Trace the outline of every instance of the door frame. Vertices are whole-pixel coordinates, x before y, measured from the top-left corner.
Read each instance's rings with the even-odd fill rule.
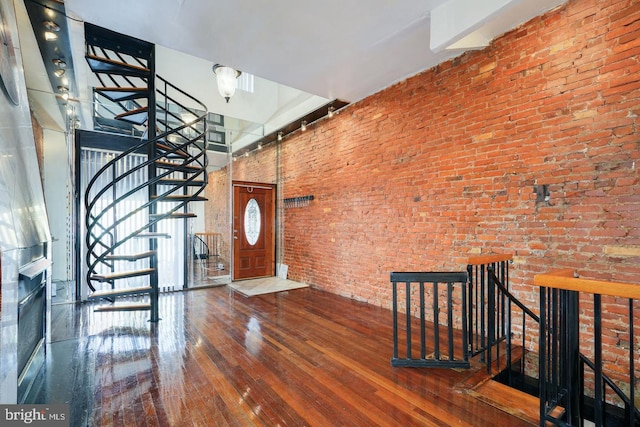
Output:
[[[236,206],[235,187],[248,187],[266,189],[272,191],[271,206],[271,217],[265,220],[270,222],[272,232],[265,237],[269,240],[266,244],[271,246],[271,259],[269,260],[271,267],[271,274],[263,277],[272,277],[277,274],[276,257],[277,245],[276,246],[277,224],[276,218],[277,214],[277,188],[276,184],[270,183],[233,180],[231,188],[231,265],[230,272],[232,281],[236,280],[235,277],[236,257],[235,220],[235,210]],[[237,280],[245,280],[244,278]]]

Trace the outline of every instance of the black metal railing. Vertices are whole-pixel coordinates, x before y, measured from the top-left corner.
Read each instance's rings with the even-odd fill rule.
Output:
[[[640,425],[640,413],[636,404],[637,371],[635,361],[637,357],[634,330],[635,326],[634,301],[640,300],[640,287],[631,284],[583,279],[574,276],[573,270],[564,270],[559,272],[537,275],[534,282],[540,286],[539,366],[540,386],[540,425],[581,426],[585,418],[598,426],[618,425],[629,426]],[[581,304],[585,307],[589,315],[582,315]],[[607,312],[604,309],[603,299],[607,299]]]
[[[466,294],[467,272],[395,272],[390,275],[393,294],[393,356],[391,360],[392,367],[469,367],[466,326]],[[404,311],[404,322],[399,322],[399,311]],[[456,330],[462,330],[462,334],[456,336]],[[458,305],[462,307],[462,311],[457,310]]]
[[[507,363],[511,362],[510,358],[511,344],[510,346],[511,304],[507,296],[509,288],[509,264],[512,259],[511,255],[498,255],[477,256],[469,258],[467,268],[469,279],[467,290],[468,310],[467,314],[469,351],[471,357],[480,355],[482,361],[486,364],[487,372],[491,373],[493,359],[500,360],[501,343],[506,343],[503,347],[507,353]]]
[[[209,247],[205,241],[201,237],[197,235],[193,235],[193,248],[194,258],[198,260],[209,259],[210,255],[210,251]]]
[[[139,90],[146,89],[146,96],[140,99],[114,102],[123,109],[145,108],[148,112],[148,118],[142,126],[146,131],[138,143],[118,153],[91,178],[85,192],[85,204],[87,283],[92,292],[96,290],[92,276],[105,267],[113,271],[113,257],[118,249],[130,240],[148,232],[154,233],[158,222],[170,217],[184,218],[191,217],[186,209],[189,202],[202,199],[199,195],[204,191],[207,181],[206,131],[207,108],[202,102],[155,74],[152,58],[142,58],[95,46],[87,46],[87,54],[94,60],[117,61],[145,67],[145,77],[126,76],[127,68],[119,64],[113,65],[120,68],[111,75],[111,69],[94,70],[100,82],[105,86]],[[178,98],[191,105],[196,105],[200,114],[191,115],[187,120],[176,114],[171,126],[159,125],[156,117],[161,116],[169,102],[174,102]],[[117,232],[119,225],[131,220],[140,213],[146,214],[146,221],[140,226],[120,237]],[[143,169],[147,171],[147,178],[144,183],[132,188],[122,184],[131,176]],[[132,168],[122,167],[123,162],[131,153],[147,153],[146,159]],[[157,308],[157,272],[151,281],[156,301],[151,304]],[[150,259],[150,267],[154,269],[157,258],[154,254]],[[181,110],[192,112],[196,111],[179,103]],[[156,243],[151,238],[150,250],[155,253]],[[157,320],[157,312],[151,318]]]
[[[597,426],[640,426],[636,360],[639,356],[634,330],[636,326],[634,304],[640,297],[640,286],[621,283],[596,281],[576,278],[571,270],[536,276],[534,280],[540,288],[539,317],[513,294],[509,285],[509,269],[510,255],[489,255],[470,258],[466,273],[391,273],[393,292],[393,366],[434,367],[468,367],[470,359],[476,356],[487,366],[487,373],[507,373],[505,384],[520,388],[523,384],[513,382],[512,374],[526,381],[540,399],[540,425],[582,426],[587,419]],[[514,368],[511,353],[517,346],[521,347],[523,356]],[[527,349],[537,338],[539,354],[527,353]],[[513,336],[518,336],[522,342],[515,343]],[[507,360],[503,367],[498,362],[503,359]],[[440,312],[447,313],[444,322]],[[531,363],[524,363],[529,354]],[[438,283],[446,283],[442,289]],[[405,321],[400,321],[403,312]]]

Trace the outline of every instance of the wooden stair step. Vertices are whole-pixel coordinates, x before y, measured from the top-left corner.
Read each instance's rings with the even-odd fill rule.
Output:
[[[157,251],[148,251],[140,253],[123,255],[109,255],[105,257],[106,260],[119,261],[128,261],[133,262],[142,259],[148,258],[154,255]]]
[[[148,68],[119,61],[94,55],[86,55],[86,59],[91,70],[96,73],[102,73],[107,74],[128,76],[144,78],[149,77],[150,71]]]
[[[186,164],[182,164],[170,162],[169,161],[157,160],[155,163],[157,167],[165,169],[170,169],[179,171],[184,172],[199,172],[202,168],[198,166],[194,166]]]
[[[161,218],[159,219],[175,219],[194,218],[198,216],[194,213],[190,212],[175,212],[169,215],[165,214],[153,214],[149,216],[153,219]]]
[[[157,201],[162,202],[170,202],[193,201],[208,201],[208,199],[204,197],[199,196],[183,195],[169,195]],[[158,196],[152,196],[152,199],[157,199],[160,197]]]
[[[205,182],[201,180],[193,180],[189,181],[185,179],[175,178],[163,178],[158,181],[158,184],[163,185],[187,186],[204,186]]]
[[[173,149],[174,151],[174,147],[169,147],[171,146],[158,142],[157,141],[156,146],[157,149],[165,152],[167,156],[172,156],[176,158],[186,158],[190,157],[189,153],[183,150],[179,149],[175,151],[172,152]]]
[[[487,372],[486,367],[481,368],[472,374],[457,386],[462,389],[470,389],[476,387],[480,384],[493,378],[497,373],[506,368],[507,364],[507,358],[506,351],[503,351],[500,358],[493,360],[490,373]],[[524,357],[525,352],[523,346],[513,346],[511,353],[511,360],[512,364],[520,360]]]
[[[115,119],[125,121],[133,124],[140,125],[144,124],[148,118],[148,107],[144,106],[139,108],[121,113],[115,116]]]
[[[112,289],[98,290],[91,293],[88,298],[91,299],[97,299],[113,297],[129,295],[144,294],[149,294],[153,289],[149,286],[144,286],[142,287],[130,288]]]
[[[147,311],[151,310],[151,305],[147,303],[140,303],[138,304],[134,304],[112,305],[108,305],[97,307],[93,310],[96,312],[103,312],[126,311]]]
[[[137,99],[146,98],[148,95],[148,89],[144,87],[96,87],[95,91],[108,99],[113,102],[118,102]]]
[[[114,273],[93,275],[89,279],[94,280],[101,282],[122,279],[126,278],[142,276],[151,274],[155,272],[155,268],[146,268],[148,269],[143,269],[131,271],[127,271]]]
[[[526,393],[493,380],[485,382],[468,393],[490,405],[499,409],[533,425],[539,425],[540,415],[540,402],[538,398]],[[558,407],[551,413],[555,417],[561,417],[564,411],[563,408]]]

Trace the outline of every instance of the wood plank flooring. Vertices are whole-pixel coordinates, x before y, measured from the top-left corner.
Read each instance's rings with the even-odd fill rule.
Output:
[[[34,403],[70,403],[71,426],[512,426],[531,425],[467,393],[468,380],[481,369],[478,365],[469,370],[394,368],[390,366],[392,347],[391,315],[389,311],[313,289],[304,289],[247,298],[223,286],[160,295],[160,323],[148,323],[148,313],[94,313],[89,305],[55,305],[53,342],[50,347],[42,384]]]

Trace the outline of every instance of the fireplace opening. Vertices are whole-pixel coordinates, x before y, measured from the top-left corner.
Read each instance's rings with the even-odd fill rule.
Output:
[[[42,258],[27,265],[20,269],[18,295],[19,299],[18,308],[18,347],[17,351],[18,381],[18,403],[25,403],[28,395],[33,386],[40,369],[44,366],[45,356],[46,318],[46,285],[48,260]]]

